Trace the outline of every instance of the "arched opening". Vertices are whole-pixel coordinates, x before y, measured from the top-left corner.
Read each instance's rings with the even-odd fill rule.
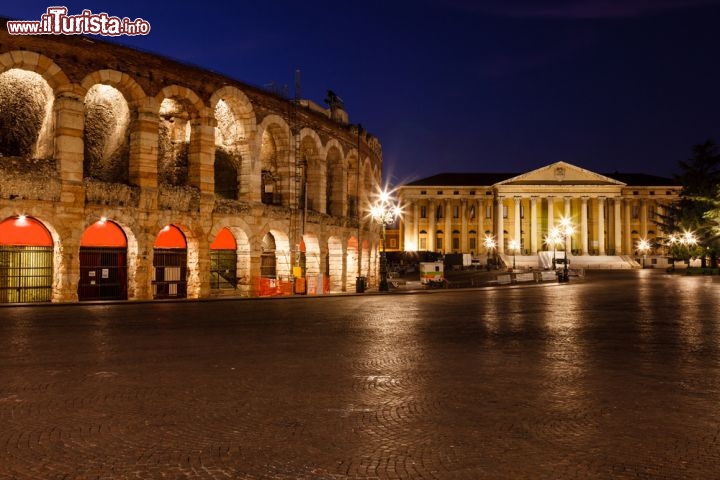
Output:
[[[339,292],[343,290],[343,253],[341,240],[337,237],[330,237],[328,240],[328,251],[326,261],[326,271],[329,277],[329,286],[330,292]]]
[[[219,290],[224,289],[237,289],[237,243],[234,236],[227,228],[222,228],[210,246],[210,285],[211,289]]]
[[[231,105],[223,99],[219,99],[215,107],[215,117],[217,124],[215,131],[216,148],[215,153],[214,176],[215,182],[215,193],[217,197],[227,199],[237,199],[239,195],[239,174],[242,158],[236,140],[245,137],[242,124],[238,121]]]
[[[330,215],[340,217],[344,215],[343,208],[343,169],[342,156],[340,150],[335,147],[331,147],[328,151],[326,161],[326,213]]]
[[[324,193],[321,188],[323,177],[321,170],[317,142],[313,136],[304,136],[301,142],[301,157],[300,161],[304,168],[304,173],[303,184],[304,188],[301,192],[301,208],[307,207],[308,210],[320,212]]]
[[[8,218],[0,224],[0,303],[50,302],[52,296],[53,270],[53,242],[49,231],[37,220],[23,216]]]
[[[262,241],[261,252],[261,269],[260,273],[262,278],[270,278],[274,279],[277,278],[276,244],[274,236],[268,232],[264,237]]]
[[[357,279],[360,275],[358,262],[359,258],[359,249],[357,237],[349,237],[346,253],[346,264],[345,291],[354,291]]]
[[[51,159],[53,155],[52,120],[52,113],[54,98],[52,89],[44,78],[37,73],[20,69],[10,69],[0,75],[0,154],[4,157],[18,157],[30,159]]]
[[[187,294],[187,243],[184,234],[176,227],[172,225],[166,225],[157,236],[154,246],[153,255],[153,272],[152,281],[154,298],[158,299],[167,298],[185,298]]]
[[[261,199],[263,203],[274,205],[288,205],[294,201],[292,193],[297,193],[291,185],[290,170],[290,141],[288,131],[278,123],[272,123],[262,131],[260,150],[261,178]]]
[[[101,219],[88,227],[82,235],[80,249],[80,279],[78,285],[78,297],[79,301],[100,300],[127,300],[127,239],[121,228],[115,223]]]
[[[188,183],[189,165],[189,150],[191,131],[189,108],[182,99],[167,98],[162,101],[159,112],[160,118],[158,136],[158,183],[173,186],[183,186]]]
[[[89,89],[85,97],[84,159],[84,176],[105,182],[127,184],[129,179],[129,136],[127,132],[130,121],[130,111],[126,100],[122,93],[112,86],[101,84],[97,84]]]

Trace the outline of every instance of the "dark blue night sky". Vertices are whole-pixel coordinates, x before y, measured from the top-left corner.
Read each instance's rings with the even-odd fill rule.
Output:
[[[292,96],[295,69],[301,69],[302,95],[322,105],[328,88],[343,98],[352,123],[360,123],[379,138],[384,148],[384,178],[395,184],[443,172],[523,172],[560,160],[599,172],[639,172],[670,176],[678,171],[676,163],[689,157],[693,145],[710,138],[720,142],[720,1],[685,0],[485,1],[452,0],[380,1],[256,1],[154,2],[148,1],[62,2],[73,15],[85,9],[133,19],[141,17],[152,24],[150,36],[121,37],[119,42],[214,70],[254,85],[287,85]],[[38,20],[48,6],[59,4],[33,1],[5,3],[0,15],[23,20]]]

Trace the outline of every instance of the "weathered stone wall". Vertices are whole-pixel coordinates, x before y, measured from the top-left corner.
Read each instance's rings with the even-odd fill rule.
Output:
[[[373,277],[377,250],[377,229],[366,221],[348,218],[348,210],[358,198],[370,198],[373,192],[361,191],[381,184],[382,151],[377,139],[339,119],[230,78],[153,55],[111,44],[74,36],[12,36],[0,28],[0,178],[0,221],[22,214],[36,218],[50,230],[56,249],[54,301],[77,300],[80,240],[86,228],[102,217],[120,225],[128,240],[128,294],[130,299],[152,299],[153,244],[164,225],[179,227],[188,242],[188,297],[213,296],[209,283],[209,246],[222,228],[230,230],[238,243],[238,294],[255,294],[263,239],[270,233],[275,241],[278,275],[289,276],[297,260],[301,236],[308,248],[308,272],[329,275],[336,291],[352,284],[357,273]],[[280,202],[263,203],[262,164],[273,166]],[[362,261],[357,258],[358,235],[373,246]],[[304,189],[308,190],[310,212],[303,216]],[[359,170],[374,181],[355,181]]]

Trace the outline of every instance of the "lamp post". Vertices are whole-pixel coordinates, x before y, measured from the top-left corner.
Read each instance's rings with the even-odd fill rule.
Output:
[[[564,247],[564,263],[562,273],[558,276],[558,280],[563,283],[569,281],[568,262],[568,240],[574,233],[574,227],[570,219],[566,217],[561,217],[560,226],[558,229],[559,238],[563,241]]]
[[[391,198],[388,192],[384,190],[380,192],[378,199],[372,206],[370,211],[372,219],[381,226],[381,244],[380,267],[380,274],[379,291],[384,292],[389,291],[385,238],[387,226],[393,224],[401,215],[401,209]]]
[[[556,268],[556,249],[557,245],[560,241],[560,234],[559,229],[555,226],[545,238],[545,245],[552,246],[553,250],[552,265],[553,270],[557,269]]]
[[[513,254],[513,270],[515,270],[516,266],[516,253],[520,246],[519,242],[516,240],[511,240],[509,243],[509,248],[512,250]]]
[[[483,243],[488,252],[488,269],[489,271],[489,266],[490,252],[494,250],[496,246],[496,242],[493,236],[489,235],[486,235],[484,240]],[[493,255],[493,264],[494,262],[494,253]]]
[[[642,267],[644,270],[645,266],[645,261],[646,255],[650,248],[650,243],[645,239],[640,239],[638,242],[637,246],[637,250],[641,253],[642,257]]]

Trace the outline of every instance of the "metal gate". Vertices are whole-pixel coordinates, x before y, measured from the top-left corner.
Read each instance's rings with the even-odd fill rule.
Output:
[[[78,296],[80,301],[95,300],[127,300],[127,258],[126,249],[110,248],[80,247],[80,280],[78,286]]]
[[[53,277],[53,247],[47,246],[1,246],[0,251],[0,303],[46,302],[51,300]]]
[[[169,298],[186,298],[187,294],[187,249],[163,249],[155,248],[153,258],[153,276],[152,281],[154,298],[158,299]]]
[[[211,262],[210,269],[210,285],[211,289],[235,289],[237,284],[237,253],[233,250],[210,250],[210,257]]]

